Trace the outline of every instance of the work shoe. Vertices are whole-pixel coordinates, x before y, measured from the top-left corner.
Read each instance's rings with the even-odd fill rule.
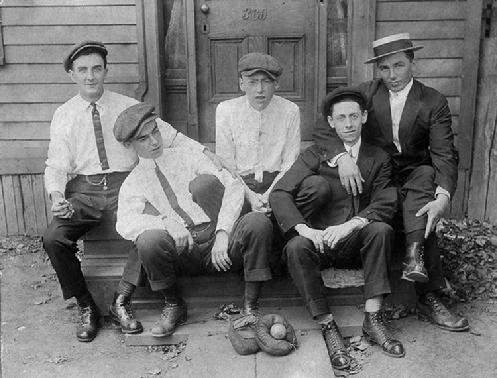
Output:
[[[258,316],[260,315],[258,301],[263,283],[259,281],[247,281],[245,283],[243,304],[242,315],[251,315]]]
[[[90,299],[87,303],[78,303],[80,315],[80,323],[77,328],[76,334],[78,341],[85,342],[89,342],[93,340],[96,336],[98,330],[100,314],[91,296]]]
[[[400,358],[405,356],[405,351],[401,342],[391,337],[384,322],[383,315],[379,312],[365,312],[365,317],[363,323],[363,334],[367,340],[380,346],[385,354],[392,357]]]
[[[185,302],[181,300],[180,302],[176,303],[172,303],[166,302],[161,315],[158,325],[152,328],[151,332],[153,337],[165,337],[170,335],[174,333],[175,329],[181,324],[185,322],[187,318],[187,307]]]
[[[352,359],[347,350],[344,344],[342,337],[334,320],[320,326],[327,349],[330,360],[335,376],[346,376],[350,373],[348,370],[351,364]]]
[[[468,320],[464,317],[453,314],[432,291],[424,295],[419,297],[417,304],[417,313],[419,318],[431,322],[442,329],[450,331],[465,331],[469,329],[469,325]]]
[[[134,318],[134,316],[131,305],[131,298],[127,297],[124,295],[115,293],[113,303],[110,305],[109,310],[110,317],[113,323],[121,327],[121,331],[124,333],[133,334],[141,333],[143,330],[142,324]]]
[[[427,271],[424,265],[424,247],[422,242],[413,242],[407,247],[406,252],[406,256],[404,260],[403,265],[404,266],[401,278],[408,281],[425,283],[429,281]]]

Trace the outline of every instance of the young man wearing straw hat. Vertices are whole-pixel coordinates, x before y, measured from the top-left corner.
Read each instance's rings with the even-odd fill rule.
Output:
[[[373,41],[374,56],[365,63],[376,63],[380,78],[361,84],[360,88],[367,98],[368,124],[362,131],[364,140],[381,147],[391,155],[393,166],[393,180],[398,188],[406,245],[403,278],[414,282],[418,298],[417,308],[418,314],[441,328],[451,331],[466,331],[469,327],[467,319],[451,313],[439,299],[437,292],[446,286],[441,266],[440,253],[434,232],[435,225],[448,208],[456,188],[458,156],[454,146],[450,112],[446,98],[438,91],[424,85],[413,78],[414,52],[423,46],[414,46],[408,33],[400,33]],[[315,134],[315,141],[331,155],[338,166],[342,185],[356,196],[362,192],[362,173],[349,155],[344,153],[341,141],[329,127],[318,125]]]

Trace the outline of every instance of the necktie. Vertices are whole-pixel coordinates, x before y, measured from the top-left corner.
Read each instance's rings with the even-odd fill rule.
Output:
[[[105,149],[102,127],[100,119],[100,115],[98,111],[95,103],[91,103],[92,109],[92,119],[94,128],[94,132],[96,141],[97,149],[102,170],[106,170],[110,168],[109,167]]]
[[[156,162],[155,168],[156,174],[162,187],[165,194],[171,206],[176,213],[181,217],[188,227],[193,227],[194,223],[192,219],[181,207],[178,202],[176,195],[172,189],[170,184],[164,174],[160,171],[159,167]]]

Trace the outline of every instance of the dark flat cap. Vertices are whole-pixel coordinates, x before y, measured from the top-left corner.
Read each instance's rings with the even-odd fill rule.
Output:
[[[327,94],[322,103],[322,114],[325,120],[327,119],[331,107],[345,97],[350,98],[356,99],[362,108],[365,108],[366,100],[363,94],[358,87],[352,86],[343,86],[335,89],[331,92]]]
[[[122,143],[129,141],[139,134],[144,125],[149,121],[158,117],[158,115],[154,113],[154,106],[144,103],[138,103],[131,106],[120,113],[115,122],[113,132],[116,140]]]
[[[77,56],[82,52],[87,49],[96,49],[104,55],[102,56],[107,56],[108,52],[105,46],[102,42],[96,41],[86,40],[72,46],[70,50],[66,56],[63,61],[65,71],[68,72],[70,71],[72,63]]]
[[[243,74],[250,75],[258,71],[262,71],[266,73],[275,80],[281,75],[283,69],[278,61],[273,57],[267,54],[262,53],[258,52],[254,52],[245,55],[240,58],[238,65],[238,72]]]

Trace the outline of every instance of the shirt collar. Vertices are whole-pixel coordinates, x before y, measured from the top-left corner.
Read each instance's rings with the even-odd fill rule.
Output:
[[[361,144],[361,136],[356,143],[352,146],[349,146],[344,143],[344,145],[346,152],[350,154],[350,151],[352,151],[352,157],[353,155],[354,159],[357,159],[359,152],[359,151]]]
[[[396,92],[391,92],[393,91],[389,90],[390,98],[394,97],[396,98],[400,97],[403,98],[407,98],[407,96],[409,92],[412,87],[413,83],[413,78],[411,78],[411,79],[407,85],[400,91]]]
[[[265,113],[269,111],[275,105],[273,105],[275,101],[275,95],[273,95],[270,102],[267,106],[266,108],[261,111],[257,110],[250,105],[248,98],[245,94],[244,96],[246,101],[246,105],[250,111],[254,112],[258,114]]]
[[[104,108],[106,103],[108,102],[108,98],[109,96],[108,92],[104,88],[104,92],[103,92],[101,97],[96,101],[97,107]],[[84,109],[90,108],[90,104],[92,103],[86,100],[78,93],[77,97],[78,101]]]

